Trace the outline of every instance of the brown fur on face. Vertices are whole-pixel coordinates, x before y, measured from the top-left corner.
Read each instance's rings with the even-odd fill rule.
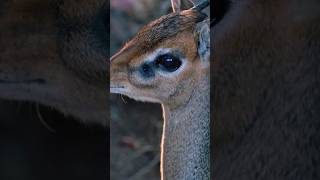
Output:
[[[158,45],[158,43],[163,41],[163,40],[171,38],[175,36],[179,33],[194,27],[196,23],[203,21],[206,17],[206,15],[200,12],[191,10],[187,10],[180,13],[172,13],[168,15],[163,16],[156,20],[143,27],[135,36],[132,40],[127,43],[120,51],[111,58],[111,62],[114,59],[127,59],[127,57],[131,57],[148,52],[149,50]]]
[[[67,115],[72,115],[84,121],[94,122],[107,123],[107,96],[106,98],[107,71],[106,60],[108,56],[107,21],[107,0],[80,1],[68,0],[21,0],[19,1],[1,1],[0,16],[1,27],[0,34],[1,37],[0,42],[1,55],[0,64],[0,97],[7,99],[26,100],[38,102],[56,108]]]
[[[196,33],[194,32],[196,25],[200,19],[203,20],[204,15],[198,12],[188,10],[181,13],[182,14],[175,13],[165,16],[149,24],[142,29],[121,51],[111,58],[111,88],[124,88],[125,92],[121,93],[138,100],[158,102],[163,103],[172,107],[182,104],[187,101],[189,96],[196,81],[204,76],[208,73],[208,67],[203,67],[198,55],[197,48],[198,39]],[[156,71],[154,77],[147,79],[143,79],[139,74],[138,68],[146,61],[143,60],[161,48],[172,49],[179,52],[186,64],[181,67],[181,71],[172,77],[168,72],[169,77],[157,72]]]

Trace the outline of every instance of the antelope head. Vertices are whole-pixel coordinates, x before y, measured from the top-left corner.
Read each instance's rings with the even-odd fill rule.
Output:
[[[140,101],[156,102],[172,106],[176,106],[181,104],[188,99],[192,90],[200,79],[208,75],[209,71],[209,22],[207,16],[200,11],[208,5],[208,1],[193,8],[182,11],[174,7],[174,12],[170,14],[163,16],[145,26],[116,54],[111,58],[110,73],[110,87],[111,93],[116,93],[123,94]]]

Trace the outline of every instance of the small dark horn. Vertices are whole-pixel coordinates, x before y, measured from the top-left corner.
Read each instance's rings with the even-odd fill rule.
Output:
[[[191,8],[193,10],[200,11],[207,7],[210,3],[210,1],[208,0],[204,0],[204,1],[195,6]]]

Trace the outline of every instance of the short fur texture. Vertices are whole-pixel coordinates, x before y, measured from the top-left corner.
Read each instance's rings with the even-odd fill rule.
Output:
[[[0,20],[1,24],[0,33],[0,97],[5,99],[24,100],[32,101],[56,108],[67,115],[71,115],[83,121],[107,124],[107,94],[106,87],[108,81],[107,70],[108,44],[109,40],[107,35],[108,31],[108,0],[82,0],[78,1],[74,0],[25,0],[13,1],[5,0],[0,2]]]
[[[168,15],[163,16],[158,19],[153,21],[142,28],[123,48],[116,54],[111,58],[111,62],[114,58],[121,59],[120,55],[124,56],[123,58],[135,56],[145,53],[151,50],[155,47],[158,47],[160,43],[167,39],[169,39],[176,36],[180,33],[186,30],[193,28],[195,24],[204,20],[207,16],[201,12],[195,11],[187,10],[177,13],[172,13]]]
[[[244,0],[233,2],[227,14],[213,29],[214,46],[212,78],[214,83],[213,99],[214,103],[213,117],[214,123],[213,132],[214,152],[213,179],[218,180],[232,179],[243,180],[314,180],[320,178],[320,130],[320,16],[319,1],[311,0],[302,1],[294,0],[281,0],[277,1],[267,0]]]

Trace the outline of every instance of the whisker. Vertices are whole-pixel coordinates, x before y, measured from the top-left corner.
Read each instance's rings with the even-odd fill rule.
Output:
[[[127,103],[127,102],[122,94],[120,94],[120,96],[122,100],[126,105]]]
[[[35,104],[36,108],[36,113],[40,121],[46,129],[48,129],[50,132],[55,133],[56,133],[56,130],[49,125],[44,119],[40,112],[39,105],[40,104]]]

